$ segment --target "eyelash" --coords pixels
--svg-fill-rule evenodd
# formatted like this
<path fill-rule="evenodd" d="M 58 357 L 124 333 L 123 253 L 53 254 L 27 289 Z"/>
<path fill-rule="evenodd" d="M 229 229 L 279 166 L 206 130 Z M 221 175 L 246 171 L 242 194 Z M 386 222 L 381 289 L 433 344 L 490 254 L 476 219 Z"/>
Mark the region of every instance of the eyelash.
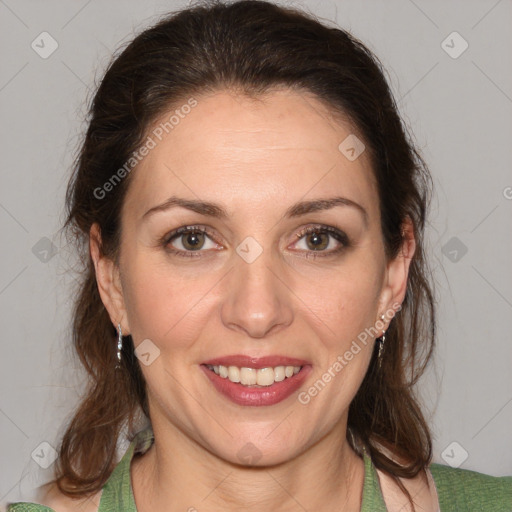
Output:
<path fill-rule="evenodd" d="M 298 241 L 306 235 L 311 233 L 328 234 L 338 241 L 341 245 L 337 249 L 331 250 L 327 252 L 323 251 L 305 251 L 305 259 L 313 259 L 333 256 L 340 253 L 350 245 L 347 235 L 339 229 L 330 226 L 322 225 L 315 225 L 309 226 L 301 230 L 296 236 Z M 205 251 L 184 251 L 172 248 L 169 248 L 169 244 L 176 238 L 184 234 L 197 233 L 201 233 L 206 234 L 215 241 L 214 234 L 207 228 L 203 226 L 196 226 L 192 225 L 181 227 L 167 234 L 159 240 L 159 244 L 165 248 L 170 253 L 180 257 L 188 258 L 203 257 L 199 254 Z"/>

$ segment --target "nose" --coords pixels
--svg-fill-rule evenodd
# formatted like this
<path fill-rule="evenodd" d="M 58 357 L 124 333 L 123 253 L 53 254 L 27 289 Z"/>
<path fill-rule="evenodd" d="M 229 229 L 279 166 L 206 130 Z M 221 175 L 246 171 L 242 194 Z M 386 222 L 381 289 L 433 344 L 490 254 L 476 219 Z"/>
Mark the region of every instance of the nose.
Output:
<path fill-rule="evenodd" d="M 228 278 L 224 284 L 225 294 L 221 309 L 222 322 L 228 328 L 242 332 L 247 336 L 254 338 L 262 338 L 278 332 L 293 322 L 293 294 L 286 281 L 287 277 L 284 263 L 279 261 L 273 261 L 269 251 L 264 250 L 254 261 L 250 262 L 237 254 L 234 254 L 234 268 L 228 273 Z"/>

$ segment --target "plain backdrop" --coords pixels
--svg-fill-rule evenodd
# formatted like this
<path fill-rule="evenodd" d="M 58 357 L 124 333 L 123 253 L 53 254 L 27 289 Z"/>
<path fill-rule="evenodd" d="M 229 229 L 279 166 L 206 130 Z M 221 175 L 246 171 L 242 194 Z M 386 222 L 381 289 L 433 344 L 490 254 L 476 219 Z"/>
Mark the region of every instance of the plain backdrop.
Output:
<path fill-rule="evenodd" d="M 399 108 L 432 172 L 436 189 L 428 226 L 429 250 L 437 286 L 439 328 L 435 361 L 418 387 L 434 436 L 434 461 L 499 476 L 512 474 L 512 336 L 512 147 L 512 1 L 451 1 L 299 0 L 279 3 L 302 6 L 326 20 L 352 32 L 376 52 L 386 68 Z M 63 220 L 64 194 L 74 154 L 83 132 L 87 104 L 114 50 L 167 12 L 188 5 L 183 1 L 55 1 L 1 0 L 0 5 L 0 108 L 1 130 L 0 218 L 1 240 L 0 297 L 1 338 L 0 377 L 0 503 L 26 498 L 35 486 L 50 479 L 53 466 L 43 469 L 40 463 L 49 460 L 81 392 L 83 376 L 70 351 L 70 295 L 72 254 L 57 234 Z"/>

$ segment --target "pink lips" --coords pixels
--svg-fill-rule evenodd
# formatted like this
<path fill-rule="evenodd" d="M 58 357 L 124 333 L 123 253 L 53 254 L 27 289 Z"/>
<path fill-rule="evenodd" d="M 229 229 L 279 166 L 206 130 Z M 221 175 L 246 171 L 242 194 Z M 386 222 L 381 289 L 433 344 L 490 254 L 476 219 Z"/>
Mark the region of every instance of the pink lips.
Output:
<path fill-rule="evenodd" d="M 283 356 L 265 356 L 259 358 L 239 354 L 235 355 L 232 355 L 220 357 L 203 362 L 204 365 L 222 365 L 228 367 L 228 366 L 247 367 L 258 369 L 269 367 L 284 366 L 303 366 L 310 365 L 309 361 Z"/>
<path fill-rule="evenodd" d="M 278 356 L 271 356 L 260 358 L 252 358 L 240 355 L 235 355 L 209 360 L 199 366 L 218 392 L 236 404 L 246 406 L 268 406 L 276 404 L 286 399 L 300 388 L 312 370 L 312 365 L 303 360 Z M 302 366 L 301 370 L 296 374 L 280 382 L 276 382 L 270 386 L 254 387 L 231 382 L 228 378 L 221 377 L 207 367 L 207 365 L 218 365 L 256 368 L 256 369 L 279 366 Z"/>

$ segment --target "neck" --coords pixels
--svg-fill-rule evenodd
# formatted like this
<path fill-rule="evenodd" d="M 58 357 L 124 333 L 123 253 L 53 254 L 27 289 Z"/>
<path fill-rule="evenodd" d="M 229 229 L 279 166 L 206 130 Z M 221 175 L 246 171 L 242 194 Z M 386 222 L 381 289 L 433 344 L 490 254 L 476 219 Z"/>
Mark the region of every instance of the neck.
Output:
<path fill-rule="evenodd" d="M 266 509 L 282 512 L 294 511 L 302 509 L 319 511 L 338 510 L 360 510 L 364 475 L 364 463 L 350 447 L 345 436 L 346 429 L 339 424 L 320 440 L 293 459 L 270 466 L 242 466 L 220 458 L 174 427 L 153 422 L 155 442 L 144 455 L 134 457 L 132 464 L 132 486 L 138 512 L 169 510 L 225 512 L 244 510 L 250 512 Z"/>

